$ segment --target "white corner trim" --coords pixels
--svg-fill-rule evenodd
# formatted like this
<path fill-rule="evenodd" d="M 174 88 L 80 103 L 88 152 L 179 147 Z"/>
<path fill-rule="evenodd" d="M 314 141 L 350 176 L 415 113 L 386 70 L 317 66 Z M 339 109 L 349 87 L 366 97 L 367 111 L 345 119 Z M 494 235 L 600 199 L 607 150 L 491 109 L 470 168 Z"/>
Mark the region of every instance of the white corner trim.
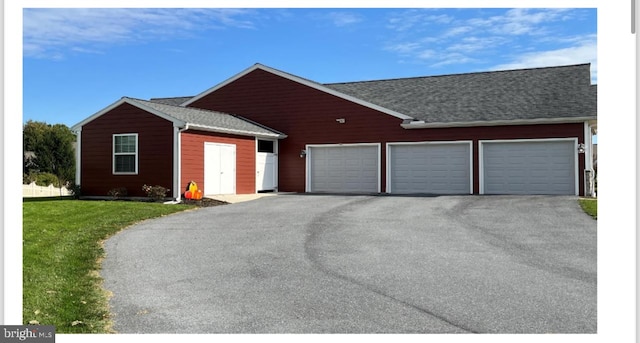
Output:
<path fill-rule="evenodd" d="M 81 185 L 81 169 L 82 163 L 81 165 L 82 147 L 81 143 L 82 141 L 82 129 L 80 128 L 76 130 L 75 129 L 76 137 L 76 167 L 75 184 L 77 185 Z M 78 195 L 77 193 L 76 196 Z"/>
<path fill-rule="evenodd" d="M 383 107 L 334 90 L 322 85 L 288 73 L 259 64 L 256 64 L 249 68 L 248 68 L 215 86 L 210 88 L 187 101 L 181 104 L 180 106 L 187 106 L 225 86 L 258 69 L 268 72 L 281 77 L 315 89 L 323 92 L 346 100 L 375 110 L 403 120 L 410 120 L 415 118 L 406 115 Z"/>

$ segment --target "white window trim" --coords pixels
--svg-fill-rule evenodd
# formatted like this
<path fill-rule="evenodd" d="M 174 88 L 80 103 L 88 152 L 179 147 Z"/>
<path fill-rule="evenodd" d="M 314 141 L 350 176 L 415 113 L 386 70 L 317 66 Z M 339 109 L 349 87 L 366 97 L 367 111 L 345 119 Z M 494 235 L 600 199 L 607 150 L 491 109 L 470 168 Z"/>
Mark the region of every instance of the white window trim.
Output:
<path fill-rule="evenodd" d="M 113 175 L 138 175 L 139 169 L 138 167 L 139 165 L 138 159 L 139 155 L 139 144 L 138 133 L 126 133 L 122 134 L 112 134 L 112 171 Z M 132 155 L 132 153 L 116 153 L 115 148 L 116 141 L 116 137 L 122 137 L 125 136 L 135 136 L 136 141 L 135 150 L 135 172 L 116 172 L 116 156 L 121 155 Z"/>

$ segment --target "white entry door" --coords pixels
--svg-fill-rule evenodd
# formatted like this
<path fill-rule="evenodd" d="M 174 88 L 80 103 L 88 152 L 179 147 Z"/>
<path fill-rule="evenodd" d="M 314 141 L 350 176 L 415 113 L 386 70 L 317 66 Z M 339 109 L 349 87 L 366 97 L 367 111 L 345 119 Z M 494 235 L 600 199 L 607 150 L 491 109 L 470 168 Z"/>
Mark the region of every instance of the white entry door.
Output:
<path fill-rule="evenodd" d="M 204 195 L 223 194 L 235 194 L 236 186 L 236 146 L 231 144 L 209 143 L 205 143 L 204 164 Z"/>
<path fill-rule="evenodd" d="M 277 178 L 276 167 L 277 163 L 276 158 L 276 141 L 266 140 L 257 140 L 256 165 L 256 191 L 274 191 L 277 186 Z"/>

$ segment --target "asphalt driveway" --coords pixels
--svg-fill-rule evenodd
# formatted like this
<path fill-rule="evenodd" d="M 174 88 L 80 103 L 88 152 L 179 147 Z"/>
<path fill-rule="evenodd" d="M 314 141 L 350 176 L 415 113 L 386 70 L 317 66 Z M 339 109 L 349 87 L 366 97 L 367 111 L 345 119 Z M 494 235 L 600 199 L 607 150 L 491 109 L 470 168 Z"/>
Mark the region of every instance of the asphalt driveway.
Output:
<path fill-rule="evenodd" d="M 114 294 L 110 302 L 116 329 L 119 333 L 597 333 L 597 302 L 596 221 L 581 211 L 575 197 L 539 196 L 453 196 L 429 197 L 304 195 L 280 195 L 242 203 L 200 209 L 144 222 L 119 233 L 105 242 L 107 256 L 103 263 L 104 287 Z"/>

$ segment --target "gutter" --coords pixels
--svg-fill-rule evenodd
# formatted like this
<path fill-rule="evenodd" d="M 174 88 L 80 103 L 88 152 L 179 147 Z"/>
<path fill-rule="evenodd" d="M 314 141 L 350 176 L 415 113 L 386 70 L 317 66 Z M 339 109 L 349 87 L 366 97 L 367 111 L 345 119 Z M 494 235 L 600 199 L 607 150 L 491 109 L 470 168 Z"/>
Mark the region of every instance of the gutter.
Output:
<path fill-rule="evenodd" d="M 466 127 L 489 126 L 527 125 L 546 124 L 575 123 L 579 123 L 587 121 L 595 121 L 596 117 L 589 117 L 554 118 L 521 119 L 523 120 L 504 120 L 482 121 L 454 122 L 436 122 L 414 121 L 402 123 L 401 126 L 405 129 L 443 128 L 456 127 Z"/>
<path fill-rule="evenodd" d="M 222 133 L 238 135 L 257 137 L 268 138 L 275 138 L 282 139 L 287 137 L 287 135 L 274 133 L 272 134 L 262 133 L 250 131 L 242 130 L 230 129 L 218 127 L 193 124 L 186 124 L 189 129 L 201 130 L 205 131 Z"/>

